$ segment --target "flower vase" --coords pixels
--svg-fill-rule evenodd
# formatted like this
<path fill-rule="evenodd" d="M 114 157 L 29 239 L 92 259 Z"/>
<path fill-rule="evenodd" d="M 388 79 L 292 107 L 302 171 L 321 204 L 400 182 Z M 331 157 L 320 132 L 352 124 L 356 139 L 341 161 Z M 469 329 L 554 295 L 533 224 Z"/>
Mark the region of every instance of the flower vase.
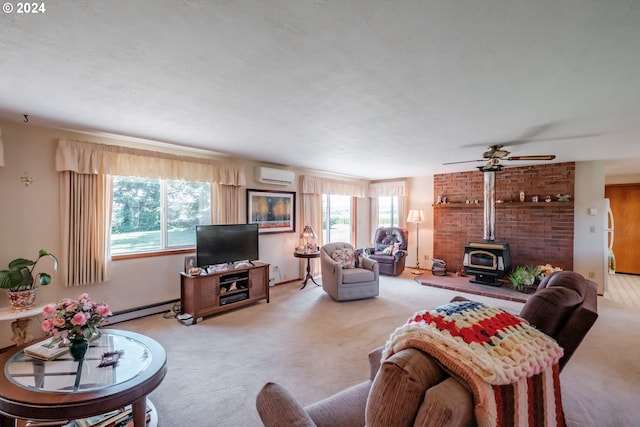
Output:
<path fill-rule="evenodd" d="M 8 291 L 7 294 L 10 302 L 14 311 L 18 311 L 27 310 L 33 308 L 35 304 L 34 304 L 37 294 L 37 288 L 27 290 L 19 291 Z"/>
<path fill-rule="evenodd" d="M 80 337 L 72 339 L 69 346 L 69 350 L 71 355 L 75 361 L 79 361 L 83 360 L 85 356 L 88 349 L 89 343 L 87 339 L 83 337 Z"/>

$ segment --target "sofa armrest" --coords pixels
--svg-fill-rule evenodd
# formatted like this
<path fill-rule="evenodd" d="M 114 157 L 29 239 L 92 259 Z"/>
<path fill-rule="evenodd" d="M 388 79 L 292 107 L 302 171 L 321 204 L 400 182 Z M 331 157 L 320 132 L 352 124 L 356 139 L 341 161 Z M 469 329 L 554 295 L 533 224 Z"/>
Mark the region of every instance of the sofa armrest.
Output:
<path fill-rule="evenodd" d="M 340 264 L 336 261 L 331 258 L 326 252 L 322 251 L 321 254 L 321 269 L 323 288 L 326 284 L 329 288 L 337 288 L 338 284 L 342 283 L 342 268 Z"/>
<path fill-rule="evenodd" d="M 395 259 L 398 260 L 399 260 L 407 255 L 406 251 L 402 250 L 399 250 L 394 256 Z"/>
<path fill-rule="evenodd" d="M 379 266 L 377 261 L 373 259 L 369 258 L 363 258 L 362 264 L 363 268 L 370 270 L 374 272 L 377 279 L 379 272 Z"/>
<path fill-rule="evenodd" d="M 370 372 L 370 381 L 374 379 L 381 365 L 382 354 L 385 346 L 380 346 L 370 351 L 368 355 Z"/>
<path fill-rule="evenodd" d="M 256 399 L 256 407 L 259 415 L 265 427 L 293 426 L 300 427 L 315 427 L 316 425 L 304 409 L 284 386 L 275 383 L 269 382 L 262 387 Z"/>
<path fill-rule="evenodd" d="M 416 416 L 414 426 L 436 426 L 440 427 L 451 426 L 476 426 L 472 394 L 454 378 L 450 377 L 438 384 L 426 390 L 424 398 Z"/>

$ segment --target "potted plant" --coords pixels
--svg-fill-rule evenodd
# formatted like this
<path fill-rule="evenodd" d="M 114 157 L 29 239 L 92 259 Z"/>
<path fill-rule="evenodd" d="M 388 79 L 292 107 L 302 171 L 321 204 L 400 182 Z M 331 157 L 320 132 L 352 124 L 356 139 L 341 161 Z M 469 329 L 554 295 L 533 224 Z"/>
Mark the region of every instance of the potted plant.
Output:
<path fill-rule="evenodd" d="M 542 281 L 546 276 L 548 276 L 557 271 L 562 271 L 562 268 L 553 266 L 548 263 L 544 265 L 538 265 L 536 269 L 537 270 L 536 275 L 538 281 Z"/>
<path fill-rule="evenodd" d="M 45 257 L 50 257 L 54 262 L 53 267 L 54 273 L 58 269 L 58 260 L 54 255 L 43 249 L 38 252 L 38 257 L 35 261 L 22 258 L 13 259 L 8 265 L 8 269 L 0 270 L 0 288 L 7 289 L 9 298 L 14 308 L 20 309 L 24 309 L 32 306 L 35 300 L 36 294 L 37 284 L 45 286 L 51 283 L 51 277 L 49 273 L 39 272 L 34 275 L 34 269 L 39 260 Z"/>
<path fill-rule="evenodd" d="M 535 291 L 536 285 L 537 267 L 525 266 L 516 266 L 512 271 L 509 277 L 513 288 L 521 292 L 529 293 Z"/>

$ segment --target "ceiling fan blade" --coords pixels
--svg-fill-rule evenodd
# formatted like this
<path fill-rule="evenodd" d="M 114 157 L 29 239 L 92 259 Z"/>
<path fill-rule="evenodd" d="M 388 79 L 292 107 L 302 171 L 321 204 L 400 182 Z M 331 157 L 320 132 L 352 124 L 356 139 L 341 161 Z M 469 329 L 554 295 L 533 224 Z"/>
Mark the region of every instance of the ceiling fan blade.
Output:
<path fill-rule="evenodd" d="M 564 140 L 579 139 L 586 138 L 590 138 L 600 136 L 602 135 L 598 133 L 592 133 L 590 134 L 584 134 L 572 135 L 556 137 L 536 138 L 532 139 L 521 139 L 503 143 L 505 146 L 509 146 L 520 145 L 531 142 L 557 141 Z"/>
<path fill-rule="evenodd" d="M 583 134 L 571 135 L 555 137 L 546 137 L 534 138 L 528 137 L 498 142 L 493 141 L 491 142 L 483 142 L 464 145 L 460 148 L 468 148 L 484 146 L 499 145 L 503 147 L 511 147 L 525 144 L 535 142 L 555 141 L 577 139 L 597 137 L 603 135 L 600 133 L 590 133 L 588 134 Z"/>
<path fill-rule="evenodd" d="M 464 163 L 469 163 L 482 161 L 486 161 L 486 159 L 481 159 L 479 160 L 460 161 L 452 162 L 443 163 L 443 165 L 459 164 Z"/>
<path fill-rule="evenodd" d="M 557 157 L 554 155 L 531 155 L 527 156 L 511 156 L 505 159 L 508 160 L 522 160 L 520 161 L 527 160 L 539 160 L 544 161 L 549 160 L 553 160 Z"/>

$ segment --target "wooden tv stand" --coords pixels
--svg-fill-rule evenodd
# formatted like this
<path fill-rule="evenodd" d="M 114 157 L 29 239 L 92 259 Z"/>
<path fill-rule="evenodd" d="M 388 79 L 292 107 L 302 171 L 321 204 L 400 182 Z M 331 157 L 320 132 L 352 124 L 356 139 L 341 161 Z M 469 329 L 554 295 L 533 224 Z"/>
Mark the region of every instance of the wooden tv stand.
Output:
<path fill-rule="evenodd" d="M 197 323 L 198 318 L 226 311 L 258 302 L 264 299 L 269 303 L 269 264 L 254 261 L 254 266 L 235 268 L 231 265 L 228 269 L 216 271 L 208 274 L 198 275 L 191 275 L 184 273 L 180 273 L 181 285 L 181 312 L 190 314 L 193 320 L 193 324 Z"/>

